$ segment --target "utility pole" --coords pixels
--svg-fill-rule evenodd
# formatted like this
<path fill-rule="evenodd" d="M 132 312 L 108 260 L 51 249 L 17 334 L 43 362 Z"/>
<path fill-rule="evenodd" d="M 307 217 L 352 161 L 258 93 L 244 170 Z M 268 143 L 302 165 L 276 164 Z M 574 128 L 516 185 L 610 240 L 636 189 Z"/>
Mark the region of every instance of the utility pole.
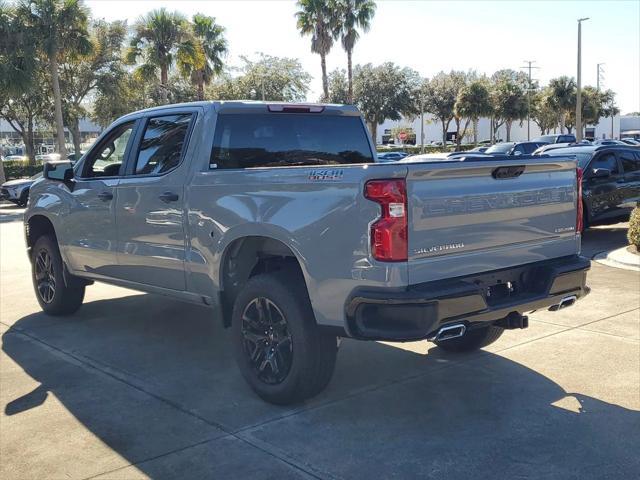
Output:
<path fill-rule="evenodd" d="M 582 112 L 581 89 L 581 23 L 589 19 L 588 17 L 578 19 L 578 38 L 577 61 L 577 84 L 576 107 L 576 141 L 579 142 L 583 140 L 582 123 Z"/>
<path fill-rule="evenodd" d="M 604 63 L 598 63 L 597 66 L 597 90 L 600 91 L 601 89 L 601 80 L 604 81 L 604 69 L 601 67 L 606 64 Z"/>
<path fill-rule="evenodd" d="M 531 65 L 536 61 L 525 60 L 526 66 L 520 68 L 528 70 L 528 76 L 527 99 L 527 141 L 530 141 L 530 108 L 531 104 L 530 95 L 532 88 L 532 78 L 531 71 L 535 68 L 540 68 Z"/>

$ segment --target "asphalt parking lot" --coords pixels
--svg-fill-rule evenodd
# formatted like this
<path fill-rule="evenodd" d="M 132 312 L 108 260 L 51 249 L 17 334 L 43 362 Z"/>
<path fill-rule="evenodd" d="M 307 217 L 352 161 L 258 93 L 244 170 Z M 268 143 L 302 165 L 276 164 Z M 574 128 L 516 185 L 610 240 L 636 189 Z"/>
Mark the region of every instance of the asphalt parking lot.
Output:
<path fill-rule="evenodd" d="M 53 318 L 41 314 L 32 290 L 19 210 L 0 205 L 0 359 L 0 479 L 167 478 L 559 478 L 639 478 L 640 465 L 640 273 L 593 263 L 589 278 L 592 294 L 575 306 L 559 312 L 537 312 L 530 316 L 530 329 L 509 332 L 483 352 L 459 356 L 446 354 L 427 342 L 392 344 L 343 340 L 335 374 L 327 390 L 311 401 L 295 408 L 276 407 L 262 402 L 248 389 L 235 366 L 229 347 L 229 335 L 205 308 L 98 283 L 88 288 L 84 306 L 73 317 Z M 625 245 L 625 223 L 593 229 L 584 235 L 584 253 L 589 256 Z"/>

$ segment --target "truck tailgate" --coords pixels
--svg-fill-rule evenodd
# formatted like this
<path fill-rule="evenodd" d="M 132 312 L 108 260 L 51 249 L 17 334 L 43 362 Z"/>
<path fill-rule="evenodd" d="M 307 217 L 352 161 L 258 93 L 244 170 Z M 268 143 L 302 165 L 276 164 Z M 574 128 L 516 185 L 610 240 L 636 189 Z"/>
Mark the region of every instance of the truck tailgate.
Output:
<path fill-rule="evenodd" d="M 408 164 L 407 184 L 408 204 L 408 280 L 412 284 L 494 270 L 579 253 L 580 237 L 575 231 L 577 206 L 576 163 L 571 157 L 555 158 L 526 158 L 510 160 Z"/>

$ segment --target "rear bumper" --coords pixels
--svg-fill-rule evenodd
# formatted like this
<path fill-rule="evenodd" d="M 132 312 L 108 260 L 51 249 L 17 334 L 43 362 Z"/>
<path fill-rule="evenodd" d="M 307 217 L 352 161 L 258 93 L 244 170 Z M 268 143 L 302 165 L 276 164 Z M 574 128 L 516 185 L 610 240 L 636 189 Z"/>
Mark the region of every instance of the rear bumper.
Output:
<path fill-rule="evenodd" d="M 377 340 L 395 340 L 400 341 L 417 340 L 432 337 L 441 326 L 450 323 L 476 324 L 480 322 L 492 323 L 502 319 L 514 312 L 521 314 L 559 304 L 562 299 L 574 295 L 578 300 L 588 294 L 590 290 L 586 285 L 586 273 L 590 267 L 589 259 L 576 255 L 458 278 L 413 285 L 405 289 L 356 289 L 349 298 L 346 305 L 347 333 L 354 338 Z"/>

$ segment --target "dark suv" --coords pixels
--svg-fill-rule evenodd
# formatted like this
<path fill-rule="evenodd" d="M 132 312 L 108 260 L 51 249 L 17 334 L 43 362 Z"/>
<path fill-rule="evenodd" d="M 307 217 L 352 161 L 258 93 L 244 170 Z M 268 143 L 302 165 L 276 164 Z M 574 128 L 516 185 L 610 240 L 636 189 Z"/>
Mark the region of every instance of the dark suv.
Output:
<path fill-rule="evenodd" d="M 550 156 L 558 156 L 575 155 L 578 161 L 578 165 L 583 169 L 583 196 L 585 228 L 596 223 L 604 223 L 627 218 L 631 210 L 640 200 L 640 151 L 637 147 L 613 146 L 579 146 L 555 149 L 544 153 Z"/>

